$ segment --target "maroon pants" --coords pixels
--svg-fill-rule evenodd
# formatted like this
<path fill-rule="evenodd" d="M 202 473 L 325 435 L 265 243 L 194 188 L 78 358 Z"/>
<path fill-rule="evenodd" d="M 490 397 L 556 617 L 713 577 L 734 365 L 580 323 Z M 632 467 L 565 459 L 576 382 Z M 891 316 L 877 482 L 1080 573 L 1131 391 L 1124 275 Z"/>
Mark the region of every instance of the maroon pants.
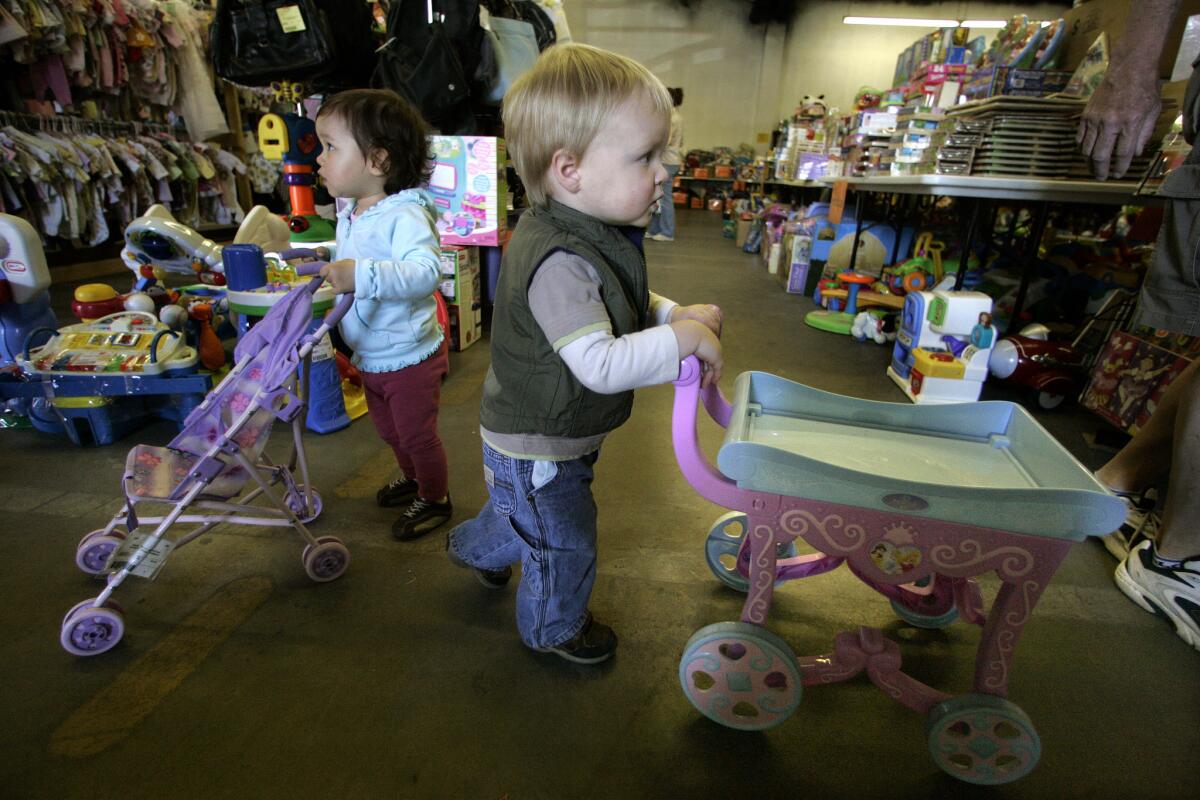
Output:
<path fill-rule="evenodd" d="M 445 339 L 436 353 L 420 363 L 395 371 L 377 373 L 361 372 L 369 414 L 381 437 L 392 449 L 399 465 L 405 476 L 418 482 L 419 496 L 437 502 L 448 494 L 448 467 L 445 452 L 437 431 L 437 420 L 441 383 L 448 370 L 448 345 Z"/>

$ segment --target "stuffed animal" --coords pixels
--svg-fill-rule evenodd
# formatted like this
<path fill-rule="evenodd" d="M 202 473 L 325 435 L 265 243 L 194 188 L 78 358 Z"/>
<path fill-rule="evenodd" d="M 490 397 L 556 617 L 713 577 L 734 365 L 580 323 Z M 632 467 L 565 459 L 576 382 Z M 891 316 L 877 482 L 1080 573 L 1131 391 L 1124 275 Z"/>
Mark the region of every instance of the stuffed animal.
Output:
<path fill-rule="evenodd" d="M 827 113 L 827 105 L 824 100 L 824 94 L 815 97 L 811 95 L 805 95 L 797 109 L 797 116 L 818 117 L 824 117 Z"/>
<path fill-rule="evenodd" d="M 851 336 L 858 342 L 865 342 L 868 338 L 879 344 L 885 344 L 895 338 L 895 333 L 889 334 L 885 332 L 885 317 L 877 312 L 861 311 L 855 317 L 850 332 Z"/>

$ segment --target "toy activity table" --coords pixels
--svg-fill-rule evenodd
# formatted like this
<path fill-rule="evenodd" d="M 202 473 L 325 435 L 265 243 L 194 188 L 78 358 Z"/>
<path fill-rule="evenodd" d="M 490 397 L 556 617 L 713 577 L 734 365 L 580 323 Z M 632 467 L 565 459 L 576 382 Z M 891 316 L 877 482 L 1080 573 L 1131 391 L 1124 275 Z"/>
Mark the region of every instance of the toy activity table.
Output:
<path fill-rule="evenodd" d="M 722 582 L 747 593 L 739 620 L 701 627 L 686 644 L 678 670 L 684 693 L 699 711 L 722 726 L 756 731 L 780 724 L 798 708 L 803 686 L 843 681 L 863 673 L 895 700 L 925 716 L 929 752 L 939 767 L 962 781 L 996 785 L 1019 779 L 1035 767 L 1042 746 L 1030 718 L 1006 696 L 1013 651 L 1041 593 L 1074 542 L 1114 530 L 1124 519 L 1124 507 L 1019 405 L 996 401 L 932 407 L 867 401 L 830 394 L 765 373 L 749 372 L 738 376 L 730 402 L 714 386 L 701 391 L 699 365 L 693 356 L 684 362 L 674 395 L 673 438 L 677 460 L 687 480 L 704 498 L 731 510 L 714 524 L 704 547 L 709 567 Z M 837 634 L 831 653 L 796 658 L 788 644 L 765 627 L 776 584 L 829 571 L 844 564 L 862 581 L 889 599 L 896 614 L 914 626 L 940 628 L 959 618 L 982 627 L 972 691 L 954 697 L 902 672 L 899 646 L 870 626 Z M 714 468 L 700 449 L 696 430 L 698 400 L 727 432 Z M 974 577 L 993 570 L 1002 583 L 988 610 Z M 819 552 L 796 556 L 795 539 L 802 539 Z"/>

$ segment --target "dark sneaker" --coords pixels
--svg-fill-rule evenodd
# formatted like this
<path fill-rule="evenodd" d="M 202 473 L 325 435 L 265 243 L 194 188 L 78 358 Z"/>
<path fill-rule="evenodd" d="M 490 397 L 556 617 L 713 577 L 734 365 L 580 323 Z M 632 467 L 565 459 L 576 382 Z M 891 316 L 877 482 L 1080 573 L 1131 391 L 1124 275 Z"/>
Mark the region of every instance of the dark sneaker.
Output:
<path fill-rule="evenodd" d="M 1119 561 L 1123 560 L 1138 544 L 1148 539 L 1152 541 L 1156 540 L 1160 519 L 1154 508 L 1156 500 L 1155 490 L 1151 489 L 1146 492 L 1135 494 L 1113 491 L 1126 506 L 1126 519 L 1119 529 L 1102 537 L 1101 541 L 1107 551 Z"/>
<path fill-rule="evenodd" d="M 489 589 L 502 589 L 509 583 L 513 573 L 512 566 L 506 566 L 498 570 L 492 570 L 474 567 L 462 560 L 449 546 L 449 535 L 446 536 L 445 547 L 447 556 L 451 563 L 460 568 L 468 568 L 472 570 L 481 584 Z"/>
<path fill-rule="evenodd" d="M 428 501 L 418 495 L 392 527 L 393 536 L 400 540 L 411 540 L 416 539 L 432 531 L 450 519 L 453 511 L 449 496 L 444 503 Z"/>
<path fill-rule="evenodd" d="M 583 628 L 575 637 L 555 647 L 544 649 L 538 649 L 538 652 L 553 653 L 566 660 L 582 664 L 596 664 L 607 660 L 616 652 L 618 641 L 615 633 L 609 626 L 596 622 L 590 613 Z"/>
<path fill-rule="evenodd" d="M 395 480 L 379 489 L 376 496 L 377 504 L 381 507 L 395 507 L 408 505 L 417 496 L 418 484 L 415 480 L 405 477 Z"/>

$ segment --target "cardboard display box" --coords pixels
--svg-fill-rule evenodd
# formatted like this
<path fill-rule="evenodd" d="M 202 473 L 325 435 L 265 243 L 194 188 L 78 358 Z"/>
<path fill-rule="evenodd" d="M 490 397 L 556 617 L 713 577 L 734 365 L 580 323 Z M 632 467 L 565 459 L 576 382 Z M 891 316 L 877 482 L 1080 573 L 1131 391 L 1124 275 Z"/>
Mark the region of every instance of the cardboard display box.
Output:
<path fill-rule="evenodd" d="M 447 309 L 449 314 L 450 328 L 450 349 L 454 351 L 462 351 L 479 340 L 482 335 L 482 313 L 480 304 L 476 302 L 472 305 L 448 304 Z"/>
<path fill-rule="evenodd" d="M 1126 29 L 1130 13 L 1138 8 L 1137 0 L 1091 0 L 1066 11 L 1063 16 L 1066 26 L 1066 38 L 1058 66 L 1062 70 L 1073 71 L 1082 60 L 1085 53 L 1101 33 L 1108 33 L 1109 53 Z M 1181 0 L 1178 12 L 1170 27 L 1159 64 L 1159 76 L 1170 79 L 1188 17 L 1200 13 L 1200 0 Z"/>
<path fill-rule="evenodd" d="M 458 298 L 471 292 L 471 287 L 480 284 L 480 261 L 477 248 L 451 245 L 443 245 L 439 256 L 442 278 L 439 289 L 448 302 L 458 302 Z M 476 290 L 473 295 L 478 297 L 480 293 Z"/>

